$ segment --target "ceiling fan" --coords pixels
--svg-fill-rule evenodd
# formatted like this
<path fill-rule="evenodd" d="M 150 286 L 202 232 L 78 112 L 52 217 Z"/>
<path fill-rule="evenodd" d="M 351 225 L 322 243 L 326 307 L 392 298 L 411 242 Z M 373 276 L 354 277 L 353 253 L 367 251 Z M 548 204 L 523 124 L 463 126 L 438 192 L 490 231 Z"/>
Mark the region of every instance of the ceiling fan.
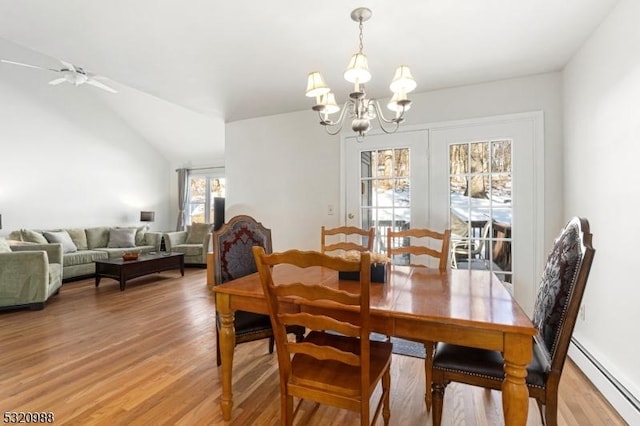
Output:
<path fill-rule="evenodd" d="M 94 86 L 112 93 L 117 93 L 116 90 L 97 80 L 107 78 L 86 71 L 82 68 L 61 60 L 62 68 L 58 69 L 52 68 L 46 68 L 38 66 L 2 59 L 0 59 L 0 62 L 26 67 L 51 71 L 61 74 L 61 77 L 55 79 L 49 82 L 50 85 L 57 85 L 66 82 L 79 86 L 83 84 L 88 84 Z"/>

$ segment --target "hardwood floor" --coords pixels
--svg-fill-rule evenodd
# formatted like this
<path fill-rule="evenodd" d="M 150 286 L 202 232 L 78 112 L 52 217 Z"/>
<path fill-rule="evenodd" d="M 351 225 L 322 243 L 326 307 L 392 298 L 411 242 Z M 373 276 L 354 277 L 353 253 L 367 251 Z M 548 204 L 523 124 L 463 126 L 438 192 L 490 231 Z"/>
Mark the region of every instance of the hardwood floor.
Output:
<path fill-rule="evenodd" d="M 220 382 L 215 361 L 214 303 L 205 284 L 206 270 L 187 269 L 184 278 L 172 271 L 132 280 L 123 293 L 115 280 L 103 279 L 98 289 L 90 279 L 64 284 L 59 295 L 53 297 L 43 311 L 0 312 L 0 411 L 54 412 L 56 424 L 85 425 L 126 425 L 175 424 L 184 425 L 223 424 L 219 407 Z M 229 425 L 275 425 L 279 423 L 279 394 L 276 356 L 267 354 L 267 340 L 238 345 L 234 365 L 234 416 Z M 573 364 L 569 362 L 560 386 L 559 421 L 560 425 L 620 425 L 624 423 Z M 424 384 L 423 363 L 421 359 L 395 355 L 392 362 L 391 425 L 428 425 L 432 422 L 424 406 Z M 500 393 L 456 384 L 447 387 L 443 425 L 493 425 L 502 423 Z M 301 425 L 359 424 L 358 415 L 304 401 L 296 422 Z M 536 404 L 531 399 L 528 425 L 541 425 Z"/>

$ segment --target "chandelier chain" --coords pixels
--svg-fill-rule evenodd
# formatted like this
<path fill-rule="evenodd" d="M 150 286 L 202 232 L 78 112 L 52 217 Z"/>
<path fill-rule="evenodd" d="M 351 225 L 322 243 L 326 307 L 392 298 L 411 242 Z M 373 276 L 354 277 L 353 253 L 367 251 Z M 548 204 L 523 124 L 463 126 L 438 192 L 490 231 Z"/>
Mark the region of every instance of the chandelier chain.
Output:
<path fill-rule="evenodd" d="M 362 54 L 363 52 L 363 21 L 361 17 L 359 20 L 359 53 Z"/>

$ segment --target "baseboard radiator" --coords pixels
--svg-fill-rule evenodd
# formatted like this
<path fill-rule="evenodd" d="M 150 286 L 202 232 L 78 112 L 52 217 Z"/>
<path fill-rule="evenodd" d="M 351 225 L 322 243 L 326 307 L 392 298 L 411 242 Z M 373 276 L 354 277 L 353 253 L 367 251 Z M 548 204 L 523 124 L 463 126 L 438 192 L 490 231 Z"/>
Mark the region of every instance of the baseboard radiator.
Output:
<path fill-rule="evenodd" d="M 572 357 L 574 361 L 587 375 L 603 395 L 619 413 L 629 424 L 640 424 L 635 422 L 640 418 L 640 401 L 583 346 L 578 340 L 572 337 L 571 342 L 576 351 Z M 594 370 L 599 376 L 597 379 L 586 371 L 584 367 L 590 367 L 589 369 Z M 610 389 L 614 390 L 616 395 L 612 395 Z M 607 381 L 603 386 L 599 386 L 603 381 Z M 585 361 L 590 365 L 584 366 Z"/>

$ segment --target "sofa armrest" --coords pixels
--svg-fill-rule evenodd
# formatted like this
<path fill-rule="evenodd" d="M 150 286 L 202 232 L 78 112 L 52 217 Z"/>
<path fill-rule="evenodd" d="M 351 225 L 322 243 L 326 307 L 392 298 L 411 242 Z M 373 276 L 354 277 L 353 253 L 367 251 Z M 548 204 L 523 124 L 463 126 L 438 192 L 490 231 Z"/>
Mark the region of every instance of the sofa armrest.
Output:
<path fill-rule="evenodd" d="M 203 252 L 206 256 L 206 253 L 210 251 L 209 249 L 212 244 L 212 233 L 210 232 L 211 233 L 207 233 L 203 240 Z"/>
<path fill-rule="evenodd" d="M 144 241 L 146 245 L 150 245 L 153 246 L 155 251 L 159 251 L 160 250 L 162 235 L 164 235 L 160 232 L 146 232 L 145 235 Z"/>
<path fill-rule="evenodd" d="M 187 231 L 177 231 L 175 232 L 168 232 L 163 234 L 165 242 L 166 251 L 171 251 L 171 247 L 181 244 L 185 244 L 188 235 Z"/>
<path fill-rule="evenodd" d="M 0 253 L 0 306 L 8 306 L 42 302 L 46 301 L 47 295 L 47 287 L 49 283 L 49 266 L 47 252 L 40 250 L 38 251 L 21 251 L 5 253 Z"/>
<path fill-rule="evenodd" d="M 45 251 L 47 254 L 49 264 L 54 263 L 63 264 L 63 253 L 62 244 L 56 243 L 52 243 L 50 244 L 39 244 L 19 245 L 15 245 L 11 246 L 12 252 L 42 251 Z"/>

